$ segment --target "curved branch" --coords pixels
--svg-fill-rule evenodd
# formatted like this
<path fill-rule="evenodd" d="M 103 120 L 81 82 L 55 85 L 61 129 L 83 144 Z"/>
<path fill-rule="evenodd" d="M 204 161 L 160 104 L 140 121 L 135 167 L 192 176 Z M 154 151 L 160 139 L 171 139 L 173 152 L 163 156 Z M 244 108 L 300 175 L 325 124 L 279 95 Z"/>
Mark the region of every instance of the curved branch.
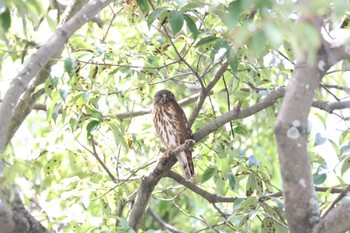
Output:
<path fill-rule="evenodd" d="M 1 124 L 0 129 L 0 153 L 4 152 L 6 145 L 9 125 L 15 108 L 18 102 L 20 95 L 26 90 L 29 83 L 32 79 L 50 60 L 73 34 L 76 31 L 105 7 L 113 0 L 106 0 L 104 1 L 94 1 L 87 5 L 75 15 L 60 28 L 57 31 L 36 53 L 32 55 L 28 63 L 18 74 L 13 80 L 5 95 L 0 111 L 0 120 Z"/>
<path fill-rule="evenodd" d="M 161 228 L 169 230 L 170 232 L 179 233 L 185 233 L 185 232 L 174 227 L 167 223 L 150 208 L 147 209 L 147 213 L 148 213 L 158 222 L 161 227 Z"/>
<path fill-rule="evenodd" d="M 225 113 L 206 125 L 202 128 L 196 132 L 194 133 L 193 137 L 196 142 L 200 141 L 201 140 L 208 135 L 224 125 L 229 122 L 233 120 L 244 118 L 252 115 L 262 110 L 275 104 L 276 101 L 280 98 L 284 96 L 285 90 L 283 87 L 279 87 L 277 90 L 271 91 L 269 95 L 268 95 L 260 102 L 256 104 L 246 108 L 242 110 L 234 109 Z"/>
<path fill-rule="evenodd" d="M 45 93 L 43 88 L 38 91 L 35 90 L 39 85 L 45 82 L 49 76 L 51 71 L 51 67 L 56 63 L 56 59 L 52 59 L 43 67 L 34 79 L 30 82 L 28 87 L 25 91 L 21 96 L 18 102 L 10 122 L 7 135 L 6 144 L 8 144 L 22 123 L 32 110 L 35 103 L 41 95 Z M 88 3 L 88 0 L 83 0 L 79 1 L 73 1 L 67 6 L 62 20 L 59 25 L 59 27 L 74 16 L 76 13 Z M 63 44 L 61 47 L 57 46 L 57 51 L 53 58 L 58 58 L 61 54 L 64 48 Z"/>
<path fill-rule="evenodd" d="M 10 209 L 2 203 L 0 203 L 0 224 L 1 228 L 0 233 L 21 233 L 25 232 L 30 233 L 49 233 L 49 231 L 38 221 L 25 209 L 21 200 L 20 199 L 18 194 L 16 194 L 15 200 L 12 204 L 12 209 Z"/>
<path fill-rule="evenodd" d="M 349 231 L 350 208 L 350 201 L 345 201 L 330 212 L 327 216 L 314 226 L 312 233 L 340 233 L 347 232 L 348 229 Z"/>
<path fill-rule="evenodd" d="M 215 75 L 213 79 L 207 86 L 207 87 L 201 89 L 200 95 L 198 99 L 195 107 L 188 121 L 189 127 L 191 128 L 199 113 L 202 107 L 207 96 L 210 95 L 211 91 L 216 84 L 220 79 L 228 67 L 228 63 L 226 61 L 220 68 Z"/>
<path fill-rule="evenodd" d="M 191 182 L 186 180 L 180 175 L 170 170 L 165 175 L 165 176 L 170 178 L 183 185 L 192 191 L 196 193 L 207 200 L 207 201 L 211 203 L 226 202 L 234 202 L 237 198 L 235 197 L 231 197 L 219 196 L 215 194 L 212 194 L 198 187 L 198 186 Z"/>
<path fill-rule="evenodd" d="M 185 143 L 179 146 L 173 150 L 169 152 L 168 151 L 169 155 L 161 158 L 153 169 L 151 169 L 150 173 L 143 178 L 139 189 L 133 206 L 129 218 L 129 224 L 136 232 L 139 227 L 141 220 L 143 217 L 150 198 L 153 191 L 155 187 L 159 181 L 165 174 L 177 161 L 175 156 L 180 153 L 187 149 L 192 149 L 195 142 L 191 139 L 187 139 Z"/>

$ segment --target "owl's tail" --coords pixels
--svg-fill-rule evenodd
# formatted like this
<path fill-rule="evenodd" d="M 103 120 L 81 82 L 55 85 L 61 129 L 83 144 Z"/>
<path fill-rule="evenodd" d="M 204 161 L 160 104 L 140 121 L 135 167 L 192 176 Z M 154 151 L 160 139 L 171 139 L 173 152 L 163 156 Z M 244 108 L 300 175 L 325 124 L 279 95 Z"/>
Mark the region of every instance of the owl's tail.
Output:
<path fill-rule="evenodd" d="M 182 170 L 186 180 L 190 180 L 194 175 L 194 166 L 193 164 L 191 152 L 187 153 L 185 152 L 181 152 L 181 153 L 177 155 L 177 159 Z"/>

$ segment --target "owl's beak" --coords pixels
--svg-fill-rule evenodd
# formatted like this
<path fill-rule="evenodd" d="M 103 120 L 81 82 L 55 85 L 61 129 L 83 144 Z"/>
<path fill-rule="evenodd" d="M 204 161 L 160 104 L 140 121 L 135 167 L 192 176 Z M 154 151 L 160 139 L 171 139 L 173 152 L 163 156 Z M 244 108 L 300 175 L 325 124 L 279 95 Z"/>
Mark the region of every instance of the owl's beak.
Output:
<path fill-rule="evenodd" d="M 166 94 L 163 94 L 161 99 L 161 103 L 164 104 L 168 101 L 168 98 Z"/>

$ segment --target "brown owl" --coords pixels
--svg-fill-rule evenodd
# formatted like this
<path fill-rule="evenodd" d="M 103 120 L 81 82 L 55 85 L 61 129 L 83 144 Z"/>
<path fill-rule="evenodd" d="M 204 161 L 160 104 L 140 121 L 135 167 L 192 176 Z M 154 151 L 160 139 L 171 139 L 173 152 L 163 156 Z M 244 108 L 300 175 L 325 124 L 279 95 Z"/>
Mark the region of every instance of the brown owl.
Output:
<path fill-rule="evenodd" d="M 166 147 L 168 149 L 173 149 L 184 143 L 187 139 L 191 139 L 192 135 L 190 128 L 189 128 L 186 116 L 182 108 L 177 102 L 173 93 L 168 90 L 160 90 L 154 95 L 153 102 L 153 107 L 152 112 L 153 120 L 156 131 L 160 138 L 162 142 Z M 194 174 L 194 168 L 192 158 L 192 154 L 191 150 L 187 149 L 177 155 L 177 159 L 184 174 L 186 180 L 190 180 Z"/>

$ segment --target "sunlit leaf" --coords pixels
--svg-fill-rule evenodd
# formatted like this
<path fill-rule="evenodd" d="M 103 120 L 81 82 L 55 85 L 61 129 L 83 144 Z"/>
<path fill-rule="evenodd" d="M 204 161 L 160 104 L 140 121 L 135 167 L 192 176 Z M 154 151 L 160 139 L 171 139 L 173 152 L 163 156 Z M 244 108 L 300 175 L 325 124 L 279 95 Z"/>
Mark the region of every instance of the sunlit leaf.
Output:
<path fill-rule="evenodd" d="M 241 14 L 241 0 L 235 0 L 237 1 L 232 1 L 228 7 L 228 13 L 225 18 L 225 22 L 227 26 L 232 27 L 236 26 L 236 24 L 237 24 Z"/>
<path fill-rule="evenodd" d="M 6 8 L 6 10 L 0 13 L 0 20 L 3 32 L 7 32 L 11 26 L 11 16 L 10 12 L 8 8 Z"/>
<path fill-rule="evenodd" d="M 194 21 L 191 17 L 186 14 L 182 15 L 184 16 L 184 20 L 186 21 L 186 24 L 188 28 L 192 34 L 194 39 L 196 40 L 199 34 L 199 32 L 196 25 Z"/>
<path fill-rule="evenodd" d="M 323 137 L 319 132 L 316 134 L 314 146 L 316 146 L 324 144 L 327 140 L 327 138 Z"/>
<path fill-rule="evenodd" d="M 254 155 L 250 155 L 252 156 L 249 156 L 248 161 L 248 166 L 250 167 L 260 165 L 260 161 L 258 161 L 258 160 Z"/>
<path fill-rule="evenodd" d="M 209 43 L 215 42 L 213 41 L 220 39 L 217 37 L 213 36 L 209 36 L 204 38 L 203 38 L 196 43 L 198 44 L 194 45 L 197 47 L 205 45 Z"/>
<path fill-rule="evenodd" d="M 101 122 L 97 120 L 93 120 L 89 122 L 86 127 L 88 137 L 89 135 L 90 137 L 91 131 L 92 133 L 95 129 L 96 131 L 96 129 L 100 123 Z"/>
<path fill-rule="evenodd" d="M 204 172 L 201 177 L 200 182 L 203 183 L 205 182 L 214 176 L 215 173 L 216 175 L 216 169 L 211 167 L 208 167 Z"/>
<path fill-rule="evenodd" d="M 170 25 L 172 29 L 174 35 L 175 35 L 182 29 L 184 21 L 184 17 L 182 13 L 178 11 L 171 11 L 169 14 L 169 19 Z"/>
<path fill-rule="evenodd" d="M 227 176 L 229 181 L 229 185 L 232 191 L 233 190 L 234 190 L 236 183 L 235 184 L 235 179 L 234 175 L 230 172 L 227 172 Z"/>
<path fill-rule="evenodd" d="M 273 233 L 277 232 L 275 226 L 275 222 L 270 218 L 264 218 L 261 225 L 261 232 L 264 233 Z"/>
<path fill-rule="evenodd" d="M 150 13 L 147 19 L 147 24 L 149 28 L 151 27 L 152 23 L 162 15 L 162 13 L 168 10 L 167 7 L 161 7 L 156 9 Z"/>
<path fill-rule="evenodd" d="M 341 175 L 343 176 L 345 172 L 349 170 L 350 166 L 350 156 L 348 156 L 342 161 L 341 170 Z"/>
<path fill-rule="evenodd" d="M 238 67 L 239 62 L 237 54 L 232 50 L 234 49 L 229 49 L 227 52 L 227 59 L 231 69 L 234 72 L 236 72 Z"/>
<path fill-rule="evenodd" d="M 250 174 L 248 177 L 248 179 L 246 187 L 246 196 L 251 196 L 254 192 L 256 188 L 256 184 L 255 177 L 253 174 Z"/>
<path fill-rule="evenodd" d="M 65 70 L 71 78 L 74 74 L 73 65 L 73 60 L 69 57 L 65 59 L 64 62 L 64 66 Z"/>
<path fill-rule="evenodd" d="M 319 185 L 323 183 L 324 183 L 325 179 L 326 181 L 327 175 L 326 173 L 317 173 L 313 175 L 313 181 L 315 185 Z"/>
<path fill-rule="evenodd" d="M 147 15 L 149 11 L 149 6 L 147 0 L 136 0 L 137 3 L 141 10 L 142 10 L 143 14 Z"/>

